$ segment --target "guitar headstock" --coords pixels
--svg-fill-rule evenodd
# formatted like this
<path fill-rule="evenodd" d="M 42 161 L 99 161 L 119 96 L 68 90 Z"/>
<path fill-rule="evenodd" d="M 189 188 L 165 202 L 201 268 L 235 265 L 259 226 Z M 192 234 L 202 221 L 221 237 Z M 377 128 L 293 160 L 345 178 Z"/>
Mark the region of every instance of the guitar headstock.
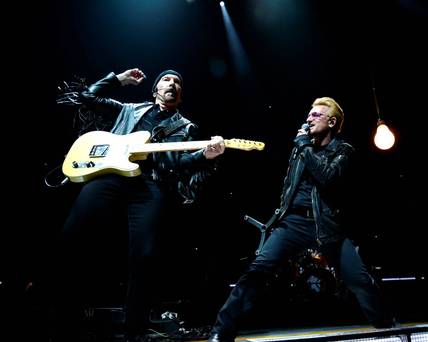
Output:
<path fill-rule="evenodd" d="M 225 146 L 229 148 L 233 148 L 243 150 L 249 151 L 252 150 L 258 150 L 260 151 L 264 149 L 265 145 L 263 142 L 248 140 L 243 139 L 239 139 L 233 138 L 235 139 L 229 139 L 225 140 Z"/>

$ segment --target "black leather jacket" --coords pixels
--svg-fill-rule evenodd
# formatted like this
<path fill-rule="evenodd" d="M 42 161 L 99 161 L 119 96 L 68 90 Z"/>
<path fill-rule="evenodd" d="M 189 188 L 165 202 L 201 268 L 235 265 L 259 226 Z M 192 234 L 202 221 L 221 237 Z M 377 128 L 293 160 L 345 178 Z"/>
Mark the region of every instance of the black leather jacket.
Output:
<path fill-rule="evenodd" d="M 214 170 L 215 166 L 214 162 L 205 158 L 202 150 L 194 152 L 176 151 L 153 153 L 153 164 L 152 175 L 154 180 L 158 182 L 161 186 L 177 189 L 182 196 L 188 201 L 194 200 L 195 195 L 205 178 Z M 111 133 L 123 135 L 131 133 L 142 116 L 154 106 L 153 102 L 133 103 L 122 103 L 108 97 L 106 97 L 106 93 L 121 87 L 121 85 L 115 74 L 111 72 L 104 78 L 89 86 L 87 90 L 83 91 L 80 95 L 81 102 L 88 108 L 96 113 L 102 113 L 106 120 L 115 120 Z M 156 142 L 173 142 L 191 140 L 195 138 L 197 130 L 195 124 L 184 118 L 178 111 L 170 117 L 164 120 L 157 126 L 153 130 L 152 135 L 161 128 L 167 127 L 172 123 L 178 120 L 182 120 L 185 124 L 166 137 Z"/>
<path fill-rule="evenodd" d="M 308 144 L 300 145 L 296 138 L 297 145 L 293 150 L 290 158 L 288 171 L 284 181 L 280 208 L 275 211 L 273 222 L 277 222 L 286 214 L 290 207 L 305 167 L 315 181 L 311 193 L 312 208 L 316 227 L 316 237 L 319 245 L 340 240 L 344 238 L 345 234 L 342 227 L 342 211 L 343 197 L 341 196 L 346 189 L 345 182 L 351 157 L 354 151 L 353 147 L 340 138 L 336 137 L 320 152 L 315 154 L 312 145 Z"/>

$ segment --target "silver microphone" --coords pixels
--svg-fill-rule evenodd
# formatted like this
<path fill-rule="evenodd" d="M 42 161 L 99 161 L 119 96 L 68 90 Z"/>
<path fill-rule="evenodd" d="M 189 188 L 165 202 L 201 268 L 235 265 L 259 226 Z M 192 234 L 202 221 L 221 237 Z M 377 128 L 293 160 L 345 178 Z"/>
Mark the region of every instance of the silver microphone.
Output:
<path fill-rule="evenodd" d="M 301 129 L 305 130 L 308 134 L 310 130 L 310 125 L 308 123 L 304 123 L 303 125 L 302 123 Z"/>

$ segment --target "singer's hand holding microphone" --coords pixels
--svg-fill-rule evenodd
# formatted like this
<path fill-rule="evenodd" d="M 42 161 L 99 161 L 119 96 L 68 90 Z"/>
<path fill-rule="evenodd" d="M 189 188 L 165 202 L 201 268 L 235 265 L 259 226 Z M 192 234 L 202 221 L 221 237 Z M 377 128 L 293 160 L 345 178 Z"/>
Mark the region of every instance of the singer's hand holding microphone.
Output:
<path fill-rule="evenodd" d="M 307 123 L 303 123 L 301 127 L 298 131 L 297 137 L 298 136 L 303 135 L 308 135 L 310 132 L 310 125 Z"/>
<path fill-rule="evenodd" d="M 295 137 L 294 142 L 299 152 L 303 150 L 303 148 L 307 146 L 312 145 L 311 136 L 309 135 L 310 131 L 310 126 L 308 123 L 304 123 L 298 131 L 296 138 Z"/>

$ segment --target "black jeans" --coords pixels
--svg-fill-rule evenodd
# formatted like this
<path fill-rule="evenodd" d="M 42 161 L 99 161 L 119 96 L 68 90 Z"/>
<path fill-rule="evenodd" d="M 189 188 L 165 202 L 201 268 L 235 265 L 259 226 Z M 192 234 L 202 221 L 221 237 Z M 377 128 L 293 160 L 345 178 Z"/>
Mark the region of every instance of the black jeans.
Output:
<path fill-rule="evenodd" d="M 143 332 L 147 326 L 153 297 L 153 282 L 156 277 L 153 273 L 155 271 L 154 260 L 157 256 L 160 231 L 162 227 L 162 218 L 166 216 L 165 211 L 169 202 L 167 197 L 149 177 L 140 176 L 128 178 L 116 175 L 105 175 L 97 178 L 84 185 L 72 208 L 64 227 L 61 242 L 61 253 L 63 257 L 60 265 L 61 281 L 60 290 L 62 298 L 58 303 L 74 305 L 79 302 L 79 298 L 73 297 L 73 280 L 80 278 L 78 274 L 81 266 L 75 264 L 78 260 L 82 261 L 80 257 L 82 243 L 89 234 L 96 236 L 90 243 L 105 244 L 105 236 L 112 234 L 114 230 L 119 230 L 124 226 L 118 224 L 117 213 L 128 223 L 128 231 L 122 231 L 123 240 L 118 239 L 114 242 L 126 242 L 128 238 L 128 271 L 125 318 L 126 328 L 129 333 L 136 333 Z"/>
<path fill-rule="evenodd" d="M 271 278 L 280 270 L 285 261 L 308 248 L 319 249 L 315 239 L 315 225 L 313 219 L 291 214 L 283 219 L 270 235 L 260 253 L 241 277 L 218 313 L 212 332 L 222 336 L 232 338 L 236 335 L 240 322 L 253 308 L 253 304 Z M 375 325 L 381 324 L 389 319 L 382 303 L 378 287 L 374 280 L 369 274 L 354 246 L 348 238 L 340 242 L 323 246 L 321 250 L 330 265 L 336 269 L 349 289 L 355 294 L 363 311 L 369 322 Z"/>

